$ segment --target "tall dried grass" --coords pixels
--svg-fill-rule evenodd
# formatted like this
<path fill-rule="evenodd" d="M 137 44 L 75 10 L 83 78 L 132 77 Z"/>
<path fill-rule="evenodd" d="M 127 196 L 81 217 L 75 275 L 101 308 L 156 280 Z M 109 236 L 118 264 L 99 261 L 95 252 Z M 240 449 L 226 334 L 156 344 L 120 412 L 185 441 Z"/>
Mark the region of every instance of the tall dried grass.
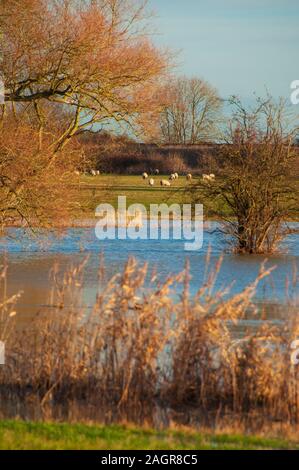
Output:
<path fill-rule="evenodd" d="M 6 337 L 6 364 L 0 368 L 0 409 L 2 416 L 42 419 L 92 420 L 106 422 L 131 421 L 139 424 L 166 425 L 172 421 L 213 426 L 229 417 L 252 428 L 272 425 L 270 423 L 297 424 L 299 416 L 298 368 L 290 363 L 290 343 L 299 336 L 299 317 L 288 312 L 282 326 L 260 321 L 258 329 L 245 331 L 244 320 L 247 313 L 256 309 L 253 300 L 258 282 L 270 273 L 263 265 L 256 281 L 239 294 L 232 295 L 229 288 L 215 291 L 215 281 L 222 262 L 207 271 L 206 280 L 195 296 L 189 294 L 190 275 L 188 265 L 182 273 L 159 282 L 156 273 L 150 274 L 147 265 L 139 266 L 135 259 L 129 259 L 122 273 L 105 281 L 103 264 L 99 270 L 99 292 L 92 310 L 81 306 L 85 262 L 61 276 L 57 267 L 52 271 L 51 313 L 42 311 L 23 329 L 16 322 L 12 325 L 15 297 L 8 299 L 4 296 L 1 302 L 1 338 Z M 235 333 L 241 324 L 243 333 Z M 1 280 L 6 278 L 4 269 Z"/>

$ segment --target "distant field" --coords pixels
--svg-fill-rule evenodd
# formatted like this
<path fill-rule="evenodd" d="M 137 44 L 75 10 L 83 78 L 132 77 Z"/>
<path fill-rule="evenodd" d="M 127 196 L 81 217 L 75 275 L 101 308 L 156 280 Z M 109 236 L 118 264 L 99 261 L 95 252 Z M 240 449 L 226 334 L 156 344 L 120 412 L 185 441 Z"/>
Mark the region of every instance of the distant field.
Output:
<path fill-rule="evenodd" d="M 246 450 L 295 449 L 299 449 L 299 444 L 294 442 L 284 440 L 234 434 L 217 434 L 201 433 L 194 431 L 158 431 L 147 429 L 119 426 L 92 426 L 77 424 L 53 424 L 12 421 L 1 421 L 0 426 L 0 450 L 26 450 L 30 449 L 37 450 L 119 450 L 205 450 L 209 449 L 218 450 Z"/>
<path fill-rule="evenodd" d="M 141 176 L 106 175 L 101 175 L 96 177 L 89 177 L 83 176 L 81 179 L 81 186 L 82 192 L 86 191 L 97 199 L 98 195 L 105 202 L 116 204 L 118 196 L 127 196 L 128 203 L 141 203 L 148 207 L 152 203 L 161 203 L 171 199 L 172 202 L 183 202 L 185 194 L 185 189 L 191 184 L 186 181 L 186 178 L 182 177 L 172 182 L 170 188 L 161 187 L 160 183 L 161 179 L 168 179 L 168 176 L 154 177 L 155 185 L 151 187 L 148 180 L 143 180 Z"/>
<path fill-rule="evenodd" d="M 118 196 L 127 196 L 127 206 L 136 203 L 142 203 L 148 210 L 151 204 L 158 204 L 165 203 L 169 204 L 176 203 L 181 204 L 190 202 L 190 195 L 186 194 L 186 189 L 192 187 L 192 183 L 187 182 L 186 178 L 182 176 L 178 180 L 172 181 L 170 188 L 161 187 L 160 183 L 161 179 L 168 179 L 169 175 L 161 175 L 154 177 L 155 183 L 154 187 L 149 186 L 148 180 L 143 180 L 141 176 L 111 175 L 101 175 L 96 177 L 82 176 L 80 179 L 80 203 L 83 213 L 93 213 L 97 205 L 101 203 L 110 203 L 115 207 L 117 206 Z"/>
<path fill-rule="evenodd" d="M 181 204 L 186 203 L 190 203 L 190 193 L 185 190 L 192 187 L 192 182 L 187 182 L 184 176 L 179 177 L 179 179 L 171 182 L 171 188 L 160 187 L 160 183 L 161 179 L 168 179 L 169 175 L 161 175 L 154 177 L 155 183 L 154 187 L 149 186 L 148 180 L 143 180 L 141 176 L 125 175 L 111 175 L 87 176 L 82 176 L 78 182 L 80 185 L 80 199 L 79 201 L 81 216 L 90 216 L 94 215 L 95 208 L 101 203 L 107 203 L 111 204 L 115 207 L 117 207 L 118 196 L 127 196 L 127 206 L 136 203 L 142 203 L 148 210 L 151 204 L 158 204 L 165 203 L 169 204 L 176 203 Z M 213 201 L 212 207 L 227 217 L 231 216 L 230 212 L 227 206 L 219 201 Z M 209 214 L 205 210 L 205 216 L 209 218 Z M 299 202 L 298 204 L 298 218 L 299 216 Z M 298 186 L 299 183 L 296 179 Z"/>

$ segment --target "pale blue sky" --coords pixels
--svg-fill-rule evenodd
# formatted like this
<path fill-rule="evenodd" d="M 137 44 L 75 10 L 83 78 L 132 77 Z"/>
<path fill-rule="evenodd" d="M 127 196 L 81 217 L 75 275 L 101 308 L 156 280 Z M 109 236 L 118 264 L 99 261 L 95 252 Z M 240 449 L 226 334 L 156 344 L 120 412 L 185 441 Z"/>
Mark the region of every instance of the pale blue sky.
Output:
<path fill-rule="evenodd" d="M 299 77 L 299 0 L 149 0 L 149 5 L 157 14 L 156 23 L 159 33 L 154 39 L 161 45 L 166 45 L 180 51 L 178 73 L 204 78 L 217 88 L 224 98 L 232 94 L 237 94 L 247 101 L 255 91 L 260 95 L 265 93 L 265 86 L 274 97 L 282 96 L 290 97 L 290 83 Z"/>

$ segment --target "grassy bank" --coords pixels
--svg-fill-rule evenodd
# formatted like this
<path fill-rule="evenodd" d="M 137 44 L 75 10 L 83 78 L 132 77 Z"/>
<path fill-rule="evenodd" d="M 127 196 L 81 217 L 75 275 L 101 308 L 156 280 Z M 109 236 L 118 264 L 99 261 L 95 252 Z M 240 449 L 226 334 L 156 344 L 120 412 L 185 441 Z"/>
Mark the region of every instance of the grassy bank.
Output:
<path fill-rule="evenodd" d="M 213 449 L 217 450 L 228 449 L 258 449 L 262 450 L 271 449 L 299 449 L 298 443 L 281 439 L 268 438 L 225 433 L 214 434 L 189 430 L 183 430 L 157 431 L 149 429 L 121 426 L 91 426 L 79 424 L 54 424 L 13 421 L 1 421 L 0 426 L 0 449 L 14 449 L 21 450 L 25 449 L 44 450 L 52 449 L 57 450 L 69 449 L 80 450 L 115 450 L 119 449 L 132 450 L 190 450 Z"/>

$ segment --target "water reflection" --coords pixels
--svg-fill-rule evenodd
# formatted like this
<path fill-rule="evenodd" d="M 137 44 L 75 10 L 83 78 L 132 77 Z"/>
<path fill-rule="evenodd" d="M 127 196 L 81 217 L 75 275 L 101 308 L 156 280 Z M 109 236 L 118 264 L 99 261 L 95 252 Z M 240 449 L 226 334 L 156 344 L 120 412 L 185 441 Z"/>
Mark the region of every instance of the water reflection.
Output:
<path fill-rule="evenodd" d="M 232 292 L 238 292 L 255 279 L 265 256 L 241 256 L 226 252 L 227 240 L 217 229 L 217 223 L 210 223 L 205 228 L 203 249 L 197 252 L 184 252 L 184 241 L 146 240 L 142 241 L 122 240 L 113 240 L 99 241 L 95 236 L 93 227 L 71 228 L 62 233 L 48 232 L 36 238 L 22 233 L 21 229 L 10 229 L 8 235 L 0 240 L 1 263 L 6 256 L 9 267 L 8 272 L 9 293 L 14 293 L 21 290 L 24 292 L 19 302 L 18 311 L 26 318 L 48 304 L 50 286 L 49 273 L 54 264 L 58 263 L 62 272 L 89 256 L 84 275 L 84 303 L 91 306 L 95 299 L 98 286 L 98 271 L 100 254 L 103 253 L 105 258 L 106 276 L 110 277 L 121 269 L 129 256 L 135 256 L 141 263 L 148 262 L 150 269 L 156 269 L 161 280 L 171 273 L 177 273 L 183 270 L 187 257 L 190 262 L 191 278 L 191 293 L 195 292 L 204 280 L 206 271 L 206 258 L 209 246 L 212 254 L 210 264 L 215 263 L 221 254 L 224 253 L 223 263 L 214 289 L 232 284 Z M 291 235 L 282 244 L 280 254 L 269 257 L 267 267 L 276 267 L 271 276 L 263 281 L 258 288 L 256 298 L 258 302 L 266 303 L 270 306 L 277 303 L 283 303 L 286 299 L 286 284 L 291 296 L 296 295 L 296 285 L 291 285 L 295 278 L 299 260 L 299 235 Z"/>

